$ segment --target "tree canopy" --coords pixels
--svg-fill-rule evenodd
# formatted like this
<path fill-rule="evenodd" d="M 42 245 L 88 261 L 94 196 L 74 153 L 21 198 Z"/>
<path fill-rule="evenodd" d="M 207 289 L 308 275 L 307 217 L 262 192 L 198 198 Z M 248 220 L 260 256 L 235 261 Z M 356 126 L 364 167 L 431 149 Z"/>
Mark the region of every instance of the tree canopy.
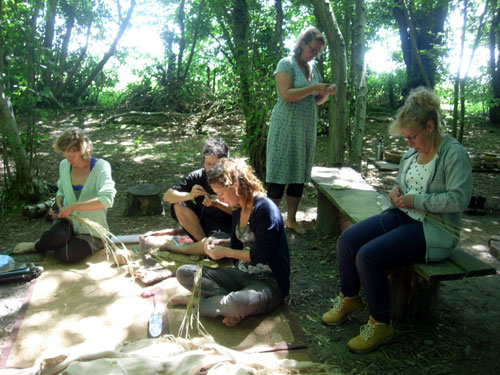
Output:
<path fill-rule="evenodd" d="M 341 93 L 321 109 L 320 132 L 335 132 L 330 145 L 331 163 L 359 165 L 363 129 L 357 125 L 363 119 L 361 98 L 369 108 L 384 106 L 394 110 L 404 99 L 410 89 L 420 85 L 431 86 L 446 98 L 451 98 L 457 73 L 450 70 L 447 59 L 461 38 L 467 50 L 490 51 L 488 64 L 476 64 L 477 73 L 461 86 L 462 107 L 488 114 L 493 123 L 500 124 L 500 55 L 499 51 L 500 9 L 497 0 L 424 0 L 318 1 L 288 0 L 82 0 L 0 0 L 0 86 L 2 103 L 4 168 L 13 167 L 19 173 L 26 169 L 36 175 L 36 148 L 37 126 L 47 108 L 72 108 L 76 106 L 95 106 L 111 108 L 118 112 L 129 110 L 138 111 L 192 113 L 212 107 L 241 110 L 245 123 L 245 142 L 250 160 L 260 177 L 264 174 L 267 125 L 276 97 L 273 72 L 278 60 L 288 54 L 295 39 L 306 26 L 317 25 L 328 36 L 335 28 L 339 31 L 332 34 L 324 54 L 317 59 L 325 81 L 335 82 Z M 398 32 L 401 44 L 392 57 L 401 65 L 392 71 L 378 72 L 369 67 L 364 74 L 364 51 L 376 43 L 382 29 Z M 149 28 L 156 30 L 159 38 L 155 56 L 145 56 L 127 46 L 126 40 Z M 133 58 L 136 62 L 134 73 L 138 79 L 128 83 L 121 81 L 117 71 Z M 14 117 L 23 115 L 21 139 L 14 139 L 12 134 L 17 133 Z M 463 34 L 457 34 L 456 13 L 462 11 Z M 324 19 L 320 9 L 330 9 L 330 16 Z M 345 55 L 345 69 L 339 61 L 339 54 Z M 359 21 L 361 7 L 367 19 Z M 27 157 L 18 156 L 21 148 Z"/>

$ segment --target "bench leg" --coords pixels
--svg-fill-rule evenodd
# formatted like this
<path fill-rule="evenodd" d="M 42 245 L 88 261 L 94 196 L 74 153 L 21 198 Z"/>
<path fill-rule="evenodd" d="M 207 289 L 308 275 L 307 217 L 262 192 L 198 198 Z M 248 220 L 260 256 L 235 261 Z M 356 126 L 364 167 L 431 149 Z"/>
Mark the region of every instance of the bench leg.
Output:
<path fill-rule="evenodd" d="M 390 291 L 391 317 L 396 320 L 407 322 L 427 321 L 436 319 L 436 307 L 439 290 L 439 281 L 429 282 L 414 272 L 412 266 L 398 268 L 388 272 Z"/>
<path fill-rule="evenodd" d="M 335 236 L 340 234 L 338 209 L 328 200 L 322 192 L 318 188 L 317 201 L 317 222 L 316 227 L 317 231 L 323 234 L 333 235 Z"/>

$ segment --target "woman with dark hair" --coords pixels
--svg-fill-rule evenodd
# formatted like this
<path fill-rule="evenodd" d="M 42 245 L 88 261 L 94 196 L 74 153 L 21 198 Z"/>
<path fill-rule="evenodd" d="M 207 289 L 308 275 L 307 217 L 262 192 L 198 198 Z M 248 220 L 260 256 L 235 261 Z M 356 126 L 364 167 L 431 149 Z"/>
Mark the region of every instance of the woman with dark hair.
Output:
<path fill-rule="evenodd" d="M 178 221 L 188 235 L 196 242 L 200 241 L 215 232 L 229 233 L 231 221 L 231 209 L 225 205 L 217 201 L 214 194 L 207 181 L 207 172 L 211 170 L 217 162 L 221 159 L 229 156 L 229 150 L 224 140 L 216 138 L 209 138 L 205 144 L 202 152 L 203 158 L 203 168 L 198 169 L 190 173 L 181 181 L 168 190 L 163 196 L 163 201 L 171 203 L 171 214 L 172 218 Z"/>
<path fill-rule="evenodd" d="M 288 245 L 282 217 L 276 205 L 264 195 L 262 184 L 248 165 L 241 159 L 222 159 L 208 174 L 208 181 L 220 200 L 237 209 L 233 214 L 231 239 L 208 238 L 205 242 L 205 253 L 213 259 L 232 258 L 235 264 L 235 268 L 202 269 L 201 290 L 202 297 L 199 302 L 200 316 L 223 316 L 223 323 L 228 326 L 233 326 L 249 315 L 266 313 L 275 310 L 289 293 L 290 262 Z M 184 265 L 177 270 L 176 276 L 181 285 L 192 291 L 198 266 Z M 188 304 L 189 298 L 185 296 L 177 296 L 171 299 L 173 305 Z"/>
<path fill-rule="evenodd" d="M 294 54 L 280 60 L 274 73 L 277 91 L 277 102 L 272 112 L 267 140 L 266 157 L 266 181 L 268 185 L 267 195 L 279 206 L 287 184 L 286 192 L 287 214 L 286 227 L 303 234 L 305 230 L 296 222 L 296 215 L 305 183 L 310 182 L 316 144 L 317 122 L 317 106 L 323 104 L 328 98 L 330 94 L 335 94 L 336 89 L 335 85 L 322 83 L 322 78 L 316 66 L 312 64 L 312 60 L 324 49 L 325 39 L 322 33 L 315 27 L 309 27 L 301 33 L 294 48 Z"/>
<path fill-rule="evenodd" d="M 60 163 L 59 170 L 58 190 L 56 196 L 56 209 L 50 211 L 53 218 L 57 219 L 54 225 L 36 242 L 25 242 L 17 244 L 13 250 L 14 254 L 33 252 L 44 252 L 48 250 L 55 250 L 56 257 L 63 263 L 73 263 L 91 255 L 95 251 L 103 248 L 103 244 L 98 234 L 77 220 L 71 220 L 70 215 L 90 219 L 108 230 L 106 217 L 107 209 L 112 207 L 116 193 L 115 184 L 112 178 L 110 165 L 107 161 L 92 156 L 93 146 L 88 137 L 79 128 L 68 128 L 55 140 L 54 149 L 62 154 L 64 158 Z"/>
<path fill-rule="evenodd" d="M 365 289 L 370 315 L 368 323 L 361 327 L 360 334 L 349 341 L 347 345 L 351 351 L 359 353 L 370 352 L 392 338 L 394 330 L 390 320 L 389 291 L 386 270 L 414 263 L 445 260 L 457 245 L 461 228 L 462 211 L 467 207 L 472 191 L 472 169 L 468 153 L 458 141 L 447 134 L 441 134 L 439 128 L 441 116 L 439 98 L 431 90 L 421 87 L 411 92 L 389 130 L 391 135 L 402 135 L 407 141 L 410 148 L 400 161 L 399 172 L 393 189 L 389 195 L 392 207 L 375 216 L 362 221 L 346 229 L 339 237 L 337 243 L 337 252 L 340 275 L 340 292 L 330 310 L 322 316 L 324 324 L 335 325 L 341 324 L 350 315 L 363 308 L 364 304 L 359 294 L 361 286 Z"/>

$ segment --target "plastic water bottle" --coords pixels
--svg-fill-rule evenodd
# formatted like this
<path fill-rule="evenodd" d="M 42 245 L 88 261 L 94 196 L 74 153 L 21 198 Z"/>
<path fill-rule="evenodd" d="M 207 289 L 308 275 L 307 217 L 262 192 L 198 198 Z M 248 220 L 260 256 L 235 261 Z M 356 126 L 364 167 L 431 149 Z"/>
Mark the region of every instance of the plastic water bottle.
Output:
<path fill-rule="evenodd" d="M 391 207 L 391 203 L 388 197 L 385 195 L 380 194 L 380 195 L 377 196 L 376 201 L 377 204 L 381 209 L 383 211 Z"/>
<path fill-rule="evenodd" d="M 149 322 L 148 330 L 151 337 L 155 338 L 160 336 L 162 332 L 162 316 L 160 312 L 155 307 L 151 315 Z"/>
<path fill-rule="evenodd" d="M 384 150 L 383 137 L 380 137 L 377 145 L 376 152 L 376 159 L 378 160 L 382 160 L 384 156 Z"/>

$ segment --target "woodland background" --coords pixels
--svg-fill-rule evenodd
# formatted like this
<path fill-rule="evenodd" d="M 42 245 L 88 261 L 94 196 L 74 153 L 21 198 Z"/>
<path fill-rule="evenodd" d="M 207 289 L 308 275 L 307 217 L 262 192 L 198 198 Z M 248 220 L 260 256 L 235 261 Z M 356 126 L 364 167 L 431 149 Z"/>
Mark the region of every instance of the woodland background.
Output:
<path fill-rule="evenodd" d="M 480 118 L 497 126 L 500 122 L 500 8 L 497 0 L 358 0 L 354 1 L 296 0 L 129 0 L 36 0 L 24 1 L 0 0 L 0 113 L 2 184 L 0 192 L 0 207 L 3 212 L 19 206 L 20 202 L 36 202 L 48 195 L 47 186 L 38 178 L 40 167 L 36 157 L 41 153 L 40 139 L 53 136 L 42 131 L 49 110 L 113 109 L 110 121 L 127 117 L 129 121 L 154 123 L 163 126 L 175 126 L 175 121 L 197 113 L 195 133 L 218 112 L 238 112 L 244 116 L 245 128 L 243 143 L 246 156 L 261 177 L 265 171 L 265 148 L 268 119 L 276 98 L 272 72 L 278 60 L 290 52 L 284 45 L 296 37 L 307 25 L 317 25 L 329 40 L 325 50 L 318 60 L 324 79 L 337 85 L 338 93 L 322 107 L 318 133 L 328 133 L 327 165 L 350 165 L 359 170 L 363 156 L 363 138 L 368 108 L 371 115 L 381 108 L 393 111 L 401 105 L 410 89 L 420 85 L 431 87 L 443 98 L 443 105 L 450 110 L 450 132 L 462 141 L 467 138 L 468 124 Z M 400 47 L 391 57 L 397 63 L 394 70 L 384 73 L 368 70 L 365 58 L 366 48 L 384 37 L 381 31 L 399 33 Z M 136 32 L 138 26 L 156 25 L 161 31 L 161 57 L 138 56 L 135 51 L 119 46 Z M 133 72 L 138 79 L 128 83 L 119 80 L 118 69 L 132 57 L 145 62 Z M 458 70 L 451 71 L 449 58 L 452 54 L 459 59 Z M 487 61 L 474 59 L 475 51 L 490 52 Z M 451 24 L 451 16 L 460 13 L 461 25 Z M 472 65 L 476 74 L 469 78 Z"/>

